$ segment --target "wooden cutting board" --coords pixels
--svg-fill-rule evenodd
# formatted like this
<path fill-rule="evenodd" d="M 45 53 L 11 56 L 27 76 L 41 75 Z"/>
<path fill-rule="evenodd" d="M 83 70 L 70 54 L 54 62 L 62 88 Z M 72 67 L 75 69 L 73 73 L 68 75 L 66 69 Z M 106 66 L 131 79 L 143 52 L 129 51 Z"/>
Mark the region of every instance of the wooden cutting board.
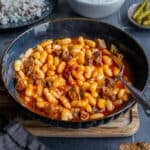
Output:
<path fill-rule="evenodd" d="M 126 114 L 121 116 L 117 119 L 107 124 L 106 124 L 99 126 L 86 129 L 67 129 L 50 126 L 41 122 L 34 120 L 32 120 L 23 115 L 17 108 L 15 105 L 15 104 L 11 98 L 4 92 L 0 92 L 0 107 L 1 113 L 2 113 L 9 119 L 13 119 L 18 121 L 22 123 L 27 130 L 33 134 L 38 136 L 49 137 L 73 137 L 71 138 L 78 137 L 121 137 L 130 136 L 136 133 L 139 127 L 139 123 L 140 124 L 137 105 L 131 110 L 126 113 Z"/>

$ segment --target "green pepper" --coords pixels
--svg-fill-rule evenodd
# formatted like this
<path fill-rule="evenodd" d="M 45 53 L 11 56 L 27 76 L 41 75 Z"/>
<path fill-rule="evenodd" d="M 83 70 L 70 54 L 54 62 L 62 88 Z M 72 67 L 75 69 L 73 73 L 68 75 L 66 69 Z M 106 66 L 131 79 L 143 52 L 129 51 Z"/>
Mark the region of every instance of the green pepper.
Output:
<path fill-rule="evenodd" d="M 52 85 L 52 81 L 48 80 L 50 81 L 47 81 L 48 88 L 49 87 L 53 86 Z"/>
<path fill-rule="evenodd" d="M 149 4 L 148 0 L 146 0 L 146 3 L 144 8 L 143 9 L 144 11 L 148 11 L 149 9 Z"/>
<path fill-rule="evenodd" d="M 140 14 L 140 16 L 136 19 L 138 20 L 142 20 L 150 15 L 150 10 L 148 11 L 146 11 Z"/>
<path fill-rule="evenodd" d="M 136 18 L 135 21 L 140 24 L 142 23 L 142 20 L 140 20 Z"/>
<path fill-rule="evenodd" d="M 142 13 L 145 6 L 146 6 L 146 1 L 148 0 L 144 0 L 139 6 L 136 11 L 135 11 L 133 15 L 133 19 L 135 19 Z"/>
<path fill-rule="evenodd" d="M 117 54 L 118 53 L 118 49 L 116 45 L 112 44 L 111 43 L 110 50 L 113 54 Z"/>
<path fill-rule="evenodd" d="M 145 20 L 143 23 L 143 25 L 148 26 L 150 26 L 150 20 Z"/>
<path fill-rule="evenodd" d="M 83 98 L 85 93 L 84 89 L 83 91 L 82 89 L 80 92 L 80 97 Z"/>

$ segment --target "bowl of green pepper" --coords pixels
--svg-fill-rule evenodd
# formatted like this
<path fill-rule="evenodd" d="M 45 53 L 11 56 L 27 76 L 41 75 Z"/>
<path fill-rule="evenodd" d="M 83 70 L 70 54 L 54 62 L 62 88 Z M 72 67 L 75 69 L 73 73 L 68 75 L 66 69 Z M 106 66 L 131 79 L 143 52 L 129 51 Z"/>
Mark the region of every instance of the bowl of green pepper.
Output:
<path fill-rule="evenodd" d="M 150 2 L 147 0 L 143 0 L 143 2 L 137 3 L 131 5 L 128 11 L 128 17 L 131 22 L 135 25 L 140 28 L 146 29 L 150 29 Z"/>

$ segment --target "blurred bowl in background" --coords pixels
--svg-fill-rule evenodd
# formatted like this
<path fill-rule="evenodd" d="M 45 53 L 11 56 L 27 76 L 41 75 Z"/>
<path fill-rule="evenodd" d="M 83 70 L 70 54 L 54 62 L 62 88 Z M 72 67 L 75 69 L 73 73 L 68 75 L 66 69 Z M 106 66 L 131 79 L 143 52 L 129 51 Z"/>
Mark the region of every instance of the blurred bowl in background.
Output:
<path fill-rule="evenodd" d="M 128 10 L 128 17 L 131 23 L 137 27 L 143 29 L 150 29 L 150 26 L 147 26 L 139 23 L 134 20 L 133 17 L 134 12 L 135 12 L 141 3 L 135 3 L 131 5 Z M 145 18 L 144 17 L 144 19 L 145 19 Z"/>
<path fill-rule="evenodd" d="M 119 10 L 121 6 L 122 6 L 125 1 L 126 0 L 67 0 L 69 4 L 73 11 L 80 15 L 85 16 L 83 17 L 96 18 L 102 18 L 108 16 L 112 14 L 118 10 Z"/>

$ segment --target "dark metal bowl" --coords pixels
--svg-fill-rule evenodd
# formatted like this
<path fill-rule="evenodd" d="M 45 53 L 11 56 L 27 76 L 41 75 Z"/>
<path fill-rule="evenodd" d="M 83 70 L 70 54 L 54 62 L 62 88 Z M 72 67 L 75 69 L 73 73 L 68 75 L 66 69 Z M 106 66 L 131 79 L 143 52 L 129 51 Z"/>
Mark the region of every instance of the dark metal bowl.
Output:
<path fill-rule="evenodd" d="M 74 122 L 60 121 L 52 120 L 30 111 L 24 104 L 22 104 L 20 100 L 16 90 L 14 86 L 14 72 L 13 65 L 14 61 L 18 58 L 20 54 L 24 52 L 29 48 L 33 47 L 43 40 L 46 39 L 51 38 L 53 39 L 63 37 L 75 37 L 81 35 L 92 38 L 104 38 L 108 44 L 113 43 L 117 45 L 119 49 L 125 56 L 131 67 L 133 74 L 134 81 L 133 83 L 135 87 L 141 90 L 143 89 L 147 81 L 148 77 L 148 62 L 144 50 L 140 46 L 133 38 L 123 31 L 109 24 L 90 19 L 74 18 L 65 18 L 67 19 L 56 20 L 45 23 L 32 28 L 28 30 L 19 36 L 13 41 L 5 52 L 3 57 L 2 68 L 2 78 L 6 88 L 15 101 L 21 106 L 22 111 L 29 115 L 33 118 L 43 121 L 51 125 L 62 127 L 71 128 L 86 128 L 95 126 L 106 123 L 112 120 L 117 118 L 119 115 L 123 114 L 127 111 L 132 108 L 136 102 L 132 97 L 129 101 L 125 106 L 116 112 L 104 118 L 99 120 L 80 122 Z"/>

